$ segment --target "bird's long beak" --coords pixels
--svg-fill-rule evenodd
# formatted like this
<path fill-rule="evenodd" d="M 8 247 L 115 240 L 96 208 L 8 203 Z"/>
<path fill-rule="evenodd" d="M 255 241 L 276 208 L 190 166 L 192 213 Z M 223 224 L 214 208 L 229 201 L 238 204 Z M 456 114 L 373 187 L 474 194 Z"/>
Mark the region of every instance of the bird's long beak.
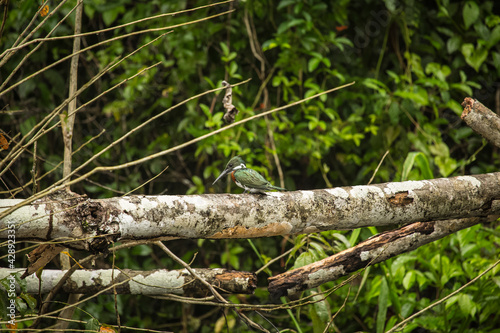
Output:
<path fill-rule="evenodd" d="M 212 185 L 213 185 L 220 179 L 226 175 L 230 172 L 230 169 L 225 169 L 213 183 Z"/>

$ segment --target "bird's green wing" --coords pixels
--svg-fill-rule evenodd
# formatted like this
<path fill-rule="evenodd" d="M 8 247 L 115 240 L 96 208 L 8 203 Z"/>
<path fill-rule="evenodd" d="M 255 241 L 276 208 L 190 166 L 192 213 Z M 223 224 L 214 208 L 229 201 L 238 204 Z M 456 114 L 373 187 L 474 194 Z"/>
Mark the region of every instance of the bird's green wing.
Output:
<path fill-rule="evenodd" d="M 240 180 L 242 183 L 251 187 L 258 189 L 264 189 L 268 188 L 271 184 L 260 174 L 256 171 L 252 169 L 243 169 L 235 171 L 235 174 Z"/>

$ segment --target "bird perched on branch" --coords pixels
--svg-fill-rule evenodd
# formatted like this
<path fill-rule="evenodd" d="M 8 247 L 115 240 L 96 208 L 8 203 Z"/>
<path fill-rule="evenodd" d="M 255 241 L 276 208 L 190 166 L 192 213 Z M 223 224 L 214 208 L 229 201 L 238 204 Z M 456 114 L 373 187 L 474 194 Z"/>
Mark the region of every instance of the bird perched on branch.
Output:
<path fill-rule="evenodd" d="M 248 191 L 251 193 L 258 193 L 265 194 L 264 191 L 274 190 L 285 191 L 287 189 L 275 186 L 274 186 L 255 170 L 246 167 L 244 160 L 240 156 L 235 156 L 227 164 L 225 169 L 213 183 L 212 186 L 220 179 L 225 175 L 230 174 L 232 179 L 236 185 L 244 189 L 244 194 Z"/>

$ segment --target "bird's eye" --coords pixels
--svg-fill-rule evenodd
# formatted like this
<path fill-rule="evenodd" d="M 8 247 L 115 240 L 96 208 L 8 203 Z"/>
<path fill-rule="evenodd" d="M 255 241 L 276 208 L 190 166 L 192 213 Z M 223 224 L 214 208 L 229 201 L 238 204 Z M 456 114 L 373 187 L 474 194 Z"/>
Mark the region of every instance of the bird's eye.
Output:
<path fill-rule="evenodd" d="M 233 166 L 231 162 L 228 166 L 231 167 Z"/>

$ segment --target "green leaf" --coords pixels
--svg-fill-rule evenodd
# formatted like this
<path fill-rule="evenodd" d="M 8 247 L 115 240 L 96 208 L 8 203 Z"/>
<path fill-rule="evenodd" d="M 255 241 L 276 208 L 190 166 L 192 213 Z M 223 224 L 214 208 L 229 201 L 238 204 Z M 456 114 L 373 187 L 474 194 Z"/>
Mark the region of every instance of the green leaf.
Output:
<path fill-rule="evenodd" d="M 449 100 L 446 104 L 446 106 L 455 112 L 457 116 L 460 116 L 462 113 L 463 109 L 459 103 L 454 100 Z M 470 97 L 473 94 L 469 94 Z"/>
<path fill-rule="evenodd" d="M 311 242 L 310 241 L 309 246 L 315 249 L 319 260 L 323 259 L 327 257 L 327 255 L 324 250 L 321 244 L 320 244 L 316 242 Z"/>
<path fill-rule="evenodd" d="M 278 11 L 279 10 L 290 5 L 295 3 L 297 1 L 293 0 L 281 0 L 277 7 Z"/>
<path fill-rule="evenodd" d="M 472 96 L 473 94 L 472 88 L 468 85 L 464 83 L 454 83 L 450 85 L 450 88 L 459 90 L 469 96 Z"/>
<path fill-rule="evenodd" d="M 86 322 L 85 327 L 86 330 L 99 331 L 100 327 L 100 324 L 98 320 L 94 318 L 92 318 Z"/>
<path fill-rule="evenodd" d="M 322 58 L 322 62 L 324 63 L 326 67 L 330 68 L 331 67 L 331 63 L 329 59 L 327 58 Z"/>
<path fill-rule="evenodd" d="M 224 42 L 220 42 L 219 44 L 222 50 L 224 55 L 227 56 L 228 56 L 230 52 L 228 47 L 226 43 Z"/>
<path fill-rule="evenodd" d="M 230 258 L 230 263 L 233 268 L 237 270 L 239 270 L 240 266 L 240 260 L 238 256 L 231 255 Z"/>
<path fill-rule="evenodd" d="M 315 311 L 316 303 L 313 305 L 315 306 L 309 307 L 309 314 L 310 316 L 313 329 L 313 333 L 321 333 L 323 332 L 326 325 L 324 323 L 319 316 L 319 314 Z"/>
<path fill-rule="evenodd" d="M 418 166 L 422 174 L 422 178 L 425 179 L 432 179 L 435 177 L 434 176 L 427 158 L 422 152 L 415 157 Z"/>
<path fill-rule="evenodd" d="M 320 295 L 316 291 L 310 290 L 310 294 L 315 296 L 312 297 L 314 306 L 310 308 L 310 312 L 313 318 L 317 317 L 313 326 L 315 332 L 322 333 L 324 329 L 330 318 L 330 310 L 329 305 L 327 299 L 324 299 L 324 295 Z"/>
<path fill-rule="evenodd" d="M 277 34 L 281 34 L 290 28 L 296 26 L 305 22 L 303 19 L 291 19 L 293 20 L 283 22 L 278 28 Z"/>
<path fill-rule="evenodd" d="M 29 80 L 19 85 L 18 90 L 21 99 L 27 99 L 28 96 L 32 94 L 35 89 L 37 88 L 36 84 L 34 80 Z"/>
<path fill-rule="evenodd" d="M 500 25 L 500 16 L 496 15 L 490 15 L 486 18 L 485 22 L 487 26 L 491 28 L 492 27 L 497 26 L 495 25 Z"/>
<path fill-rule="evenodd" d="M 434 177 L 427 158 L 422 152 L 409 152 L 403 166 L 402 176 L 401 180 L 403 181 L 408 180 L 408 176 L 414 165 L 416 162 L 421 172 L 422 179 L 433 179 Z"/>
<path fill-rule="evenodd" d="M 474 316 L 477 310 L 475 303 L 473 301 L 471 296 L 467 294 L 462 294 L 458 295 L 458 301 L 460 309 L 464 315 L 469 316 Z"/>
<path fill-rule="evenodd" d="M 295 269 L 312 263 L 315 261 L 313 253 L 310 251 L 306 251 L 308 252 L 301 253 L 295 261 L 293 268 Z"/>
<path fill-rule="evenodd" d="M 407 272 L 403 279 L 403 287 L 407 290 L 409 290 L 414 284 L 416 279 L 416 275 L 414 271 L 412 270 Z"/>
<path fill-rule="evenodd" d="M 308 63 L 308 70 L 309 72 L 313 72 L 318 66 L 321 61 L 321 59 L 315 58 L 311 58 Z"/>
<path fill-rule="evenodd" d="M 349 239 L 349 245 L 351 247 L 355 245 L 357 241 L 361 231 L 361 228 L 358 228 L 353 230 Z"/>
<path fill-rule="evenodd" d="M 150 256 L 150 255 L 152 252 L 152 250 L 150 246 L 146 245 L 142 244 L 144 245 L 139 245 L 132 248 L 130 252 L 131 254 L 139 256 Z"/>
<path fill-rule="evenodd" d="M 456 303 L 457 303 L 459 298 L 460 294 L 456 295 L 455 295 L 449 298 L 446 302 L 445 309 L 447 309 L 452 306 Z"/>
<path fill-rule="evenodd" d="M 20 296 L 22 298 L 26 301 L 27 304 L 30 309 L 35 309 L 37 305 L 37 301 L 34 297 L 30 295 L 25 293 L 21 293 Z"/>
<path fill-rule="evenodd" d="M 436 156 L 434 160 L 435 164 L 438 166 L 440 173 L 443 177 L 448 177 L 457 167 L 458 166 L 456 160 L 450 157 L 444 156 Z"/>
<path fill-rule="evenodd" d="M 264 52 L 268 50 L 272 49 L 278 46 L 278 45 L 274 39 L 273 39 L 265 41 L 262 45 L 262 49 Z"/>
<path fill-rule="evenodd" d="M 433 145 L 429 146 L 429 149 L 432 154 L 438 156 L 448 157 L 450 155 L 448 146 L 443 142 L 438 142 Z"/>
<path fill-rule="evenodd" d="M 221 60 L 227 63 L 236 58 L 237 55 L 236 52 L 230 52 L 229 55 L 225 56 L 223 56 L 222 55 Z"/>
<path fill-rule="evenodd" d="M 467 44 L 463 44 L 461 50 L 464 57 L 467 63 L 468 64 L 476 70 L 476 72 L 479 71 L 479 68 L 481 65 L 486 59 L 488 55 L 488 50 L 480 45 L 476 50 L 473 45 L 469 43 L 465 43 Z"/>
<path fill-rule="evenodd" d="M 116 7 L 107 9 L 102 13 L 102 17 L 104 22 L 106 26 L 110 26 L 117 18 L 119 14 L 123 14 L 125 11 L 125 7 L 120 5 Z"/>
<path fill-rule="evenodd" d="M 332 236 L 336 238 L 344 244 L 345 248 L 347 248 L 351 247 L 351 243 L 349 241 L 343 234 L 339 233 L 333 233 Z"/>
<path fill-rule="evenodd" d="M 488 49 L 496 45 L 500 42 L 500 25 L 498 26 L 497 26 L 492 30 L 489 38 L 487 41 L 486 45 Z"/>
<path fill-rule="evenodd" d="M 422 89 L 417 92 L 417 93 L 413 92 L 403 91 L 397 91 L 393 94 L 395 95 L 404 98 L 409 99 L 415 102 L 424 106 L 428 105 L 429 101 L 428 100 L 428 96 L 426 90 Z"/>
<path fill-rule="evenodd" d="M 368 78 L 364 80 L 363 79 L 362 84 L 365 86 L 372 89 L 376 90 L 380 93 L 383 93 L 384 96 L 386 92 L 390 91 L 388 87 L 382 82 L 378 80 L 370 78 Z"/>
<path fill-rule="evenodd" d="M 463 12 L 463 17 L 466 30 L 467 29 L 478 19 L 480 12 L 479 6 L 473 1 L 469 1 L 464 5 Z"/>
<path fill-rule="evenodd" d="M 384 276 L 381 282 L 380 288 L 380 292 L 378 300 L 378 310 L 376 324 L 376 333 L 380 333 L 384 332 L 385 325 L 387 313 L 389 295 L 389 291 L 387 282 Z"/>
<path fill-rule="evenodd" d="M 95 7 L 87 5 L 83 7 L 85 14 L 92 20 L 94 16 L 96 10 Z"/>

